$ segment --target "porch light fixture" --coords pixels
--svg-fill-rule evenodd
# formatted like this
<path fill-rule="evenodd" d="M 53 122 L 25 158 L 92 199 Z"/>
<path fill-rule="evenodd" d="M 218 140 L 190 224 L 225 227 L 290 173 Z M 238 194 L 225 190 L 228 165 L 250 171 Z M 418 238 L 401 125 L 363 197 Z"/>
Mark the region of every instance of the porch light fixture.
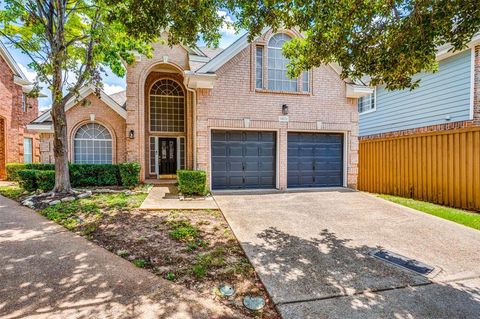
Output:
<path fill-rule="evenodd" d="M 129 137 L 130 139 L 134 139 L 135 135 L 134 134 L 134 130 L 130 130 L 129 133 Z"/>
<path fill-rule="evenodd" d="M 288 115 L 288 106 L 287 104 L 283 104 L 282 107 L 282 114 L 284 115 Z"/>

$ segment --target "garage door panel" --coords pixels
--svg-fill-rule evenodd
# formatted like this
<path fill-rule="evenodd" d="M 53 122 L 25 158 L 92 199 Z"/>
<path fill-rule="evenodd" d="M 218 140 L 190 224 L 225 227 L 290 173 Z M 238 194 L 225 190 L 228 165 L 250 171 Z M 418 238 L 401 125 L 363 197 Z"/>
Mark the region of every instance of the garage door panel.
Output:
<path fill-rule="evenodd" d="M 287 183 L 288 187 L 312 187 L 339 186 L 343 186 L 343 134 L 310 133 L 288 133 L 288 146 Z"/>
<path fill-rule="evenodd" d="M 274 188 L 276 179 L 275 165 L 276 147 L 276 134 L 272 132 L 246 131 L 212 131 L 212 187 L 214 189 L 266 188 Z M 228 151 L 224 152 L 221 149 L 213 151 L 220 143 Z M 222 141 L 217 140 L 218 137 Z"/>

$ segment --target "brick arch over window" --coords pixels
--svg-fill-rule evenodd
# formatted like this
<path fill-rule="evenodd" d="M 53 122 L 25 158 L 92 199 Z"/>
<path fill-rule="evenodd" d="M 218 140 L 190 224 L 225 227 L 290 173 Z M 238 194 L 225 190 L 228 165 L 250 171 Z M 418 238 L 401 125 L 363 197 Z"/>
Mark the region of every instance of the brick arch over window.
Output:
<path fill-rule="evenodd" d="M 151 132 L 158 132 L 181 133 L 185 132 L 185 93 L 181 85 L 172 79 L 164 78 L 155 82 L 152 86 L 149 92 L 150 124 L 149 122 Z"/>
<path fill-rule="evenodd" d="M 111 134 L 105 126 L 97 123 L 87 123 L 79 127 L 76 132 L 73 139 L 73 145 L 74 163 L 97 164 L 111 164 L 113 161 L 113 139 Z"/>

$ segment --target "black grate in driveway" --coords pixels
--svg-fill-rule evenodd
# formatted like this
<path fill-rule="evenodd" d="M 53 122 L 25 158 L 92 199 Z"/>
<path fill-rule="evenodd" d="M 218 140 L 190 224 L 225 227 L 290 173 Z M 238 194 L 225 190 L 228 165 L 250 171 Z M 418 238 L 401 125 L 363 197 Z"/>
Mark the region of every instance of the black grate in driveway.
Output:
<path fill-rule="evenodd" d="M 420 262 L 394 253 L 386 250 L 379 250 L 371 254 L 377 258 L 409 270 L 410 270 L 422 275 L 427 275 L 431 273 L 434 269 L 433 267 L 427 265 Z"/>

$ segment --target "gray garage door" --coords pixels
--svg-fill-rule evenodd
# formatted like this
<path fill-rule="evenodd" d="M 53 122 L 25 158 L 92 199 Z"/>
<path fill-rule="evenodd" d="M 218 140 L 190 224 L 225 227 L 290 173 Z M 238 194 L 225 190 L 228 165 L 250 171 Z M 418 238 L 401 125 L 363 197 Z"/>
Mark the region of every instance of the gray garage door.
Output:
<path fill-rule="evenodd" d="M 276 136 L 274 132 L 240 131 L 222 131 L 216 130 L 212 132 L 212 189 L 235 189 L 258 188 L 275 188 L 275 170 Z"/>
<path fill-rule="evenodd" d="M 343 185 L 343 134 L 337 134 L 299 133 L 288 133 L 288 165 L 287 183 L 288 187 L 331 187 Z"/>

